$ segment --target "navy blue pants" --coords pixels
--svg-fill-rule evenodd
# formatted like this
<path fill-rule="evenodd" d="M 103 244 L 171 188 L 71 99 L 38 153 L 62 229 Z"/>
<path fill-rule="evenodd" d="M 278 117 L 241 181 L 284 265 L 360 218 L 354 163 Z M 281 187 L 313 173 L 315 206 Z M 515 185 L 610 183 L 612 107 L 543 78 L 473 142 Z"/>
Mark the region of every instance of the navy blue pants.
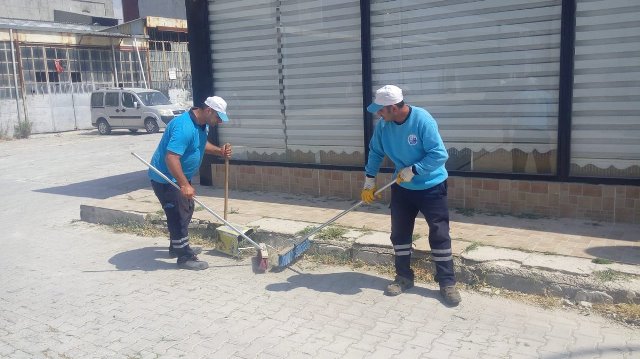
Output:
<path fill-rule="evenodd" d="M 429 242 L 436 271 L 435 280 L 441 286 L 447 286 L 456 284 L 451 247 L 451 239 L 449 233 L 449 215 L 447 199 L 447 183 L 445 181 L 433 187 L 423 190 L 408 190 L 394 183 L 391 188 L 391 215 L 392 225 L 391 239 L 394 249 L 396 274 L 403 277 L 414 280 L 414 273 L 410 266 L 412 249 L 412 238 L 415 222 L 418 212 L 423 214 L 429 226 Z"/>
<path fill-rule="evenodd" d="M 170 184 L 159 183 L 151 180 L 153 190 L 161 204 L 166 215 L 168 228 L 170 235 L 170 248 L 178 257 L 177 263 L 182 263 L 190 259 L 195 258 L 195 254 L 189 245 L 188 228 L 190 222 L 194 211 L 194 201 L 183 196 L 179 190 Z"/>

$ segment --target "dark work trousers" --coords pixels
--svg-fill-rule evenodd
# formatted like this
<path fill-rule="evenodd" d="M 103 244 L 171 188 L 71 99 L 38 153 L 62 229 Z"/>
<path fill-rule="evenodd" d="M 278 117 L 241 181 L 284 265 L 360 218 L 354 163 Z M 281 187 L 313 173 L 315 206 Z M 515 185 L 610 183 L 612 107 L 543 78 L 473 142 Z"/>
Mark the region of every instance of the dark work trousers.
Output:
<path fill-rule="evenodd" d="M 414 280 L 414 273 L 410 266 L 412 247 L 412 238 L 415 222 L 418 212 L 423 214 L 429 226 L 429 242 L 436 271 L 435 280 L 442 286 L 455 285 L 454 267 L 451 248 L 451 239 L 449 233 L 449 215 L 447 199 L 447 183 L 445 181 L 433 187 L 423 190 L 408 190 L 394 183 L 391 188 L 391 218 L 392 222 L 391 239 L 394 249 L 396 274 L 405 278 Z"/>
<path fill-rule="evenodd" d="M 163 208 L 167 218 L 167 223 L 170 236 L 170 249 L 178 256 L 177 263 L 183 263 L 190 259 L 195 258 L 195 254 L 189 245 L 188 228 L 192 216 L 194 211 L 194 201 L 183 196 L 179 190 L 170 184 L 159 183 L 151 180 L 153 189 Z"/>

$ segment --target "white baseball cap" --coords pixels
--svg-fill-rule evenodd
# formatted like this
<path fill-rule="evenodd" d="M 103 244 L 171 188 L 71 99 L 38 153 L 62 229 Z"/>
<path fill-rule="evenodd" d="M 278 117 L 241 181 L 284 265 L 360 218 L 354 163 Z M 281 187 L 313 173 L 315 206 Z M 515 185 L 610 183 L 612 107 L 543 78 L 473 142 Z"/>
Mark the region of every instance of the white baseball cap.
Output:
<path fill-rule="evenodd" d="M 376 91 L 375 100 L 367 107 L 367 111 L 375 114 L 376 113 L 385 106 L 393 105 L 403 101 L 403 96 L 402 91 L 399 87 L 392 85 L 385 85 Z"/>
<path fill-rule="evenodd" d="M 218 96 L 214 96 L 206 98 L 204 104 L 216 111 L 221 120 L 225 122 L 229 121 L 226 111 L 227 105 L 226 101 L 222 98 Z"/>

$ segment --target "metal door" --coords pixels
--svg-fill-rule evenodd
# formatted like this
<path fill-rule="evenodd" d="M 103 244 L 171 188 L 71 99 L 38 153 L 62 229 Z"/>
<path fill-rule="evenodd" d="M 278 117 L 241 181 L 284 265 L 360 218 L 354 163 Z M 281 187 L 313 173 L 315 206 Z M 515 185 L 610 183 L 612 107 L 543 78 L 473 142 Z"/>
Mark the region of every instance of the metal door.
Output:
<path fill-rule="evenodd" d="M 122 119 L 122 125 L 126 127 L 132 128 L 137 127 L 143 127 L 142 111 L 140 108 L 141 104 L 139 99 L 132 93 L 124 90 L 121 94 L 121 100 L 120 115 Z"/>
<path fill-rule="evenodd" d="M 117 127 L 122 126 L 123 122 L 122 117 L 120 113 L 120 91 L 112 91 L 110 92 L 106 92 L 105 97 L 105 112 L 108 117 L 109 124 L 113 127 Z"/>

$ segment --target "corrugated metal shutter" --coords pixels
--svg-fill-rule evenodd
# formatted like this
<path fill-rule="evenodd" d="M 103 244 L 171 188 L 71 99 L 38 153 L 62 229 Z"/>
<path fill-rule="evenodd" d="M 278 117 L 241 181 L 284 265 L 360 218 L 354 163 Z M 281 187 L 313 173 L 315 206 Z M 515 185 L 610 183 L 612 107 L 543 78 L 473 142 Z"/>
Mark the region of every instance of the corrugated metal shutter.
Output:
<path fill-rule="evenodd" d="M 598 1 L 578 1 L 577 5 L 573 111 L 572 130 L 572 165 L 583 166 L 592 165 L 605 170 L 611 166 L 617 169 L 626 169 L 640 164 L 640 3 L 636 0 L 600 0 Z M 583 167 L 577 174 L 589 175 L 591 170 Z"/>
<path fill-rule="evenodd" d="M 230 123 L 221 126 L 219 134 L 222 141 L 231 143 L 237 146 L 246 146 L 246 151 L 271 154 L 285 152 L 285 136 L 280 103 L 280 87 L 278 71 L 278 50 L 274 1 L 270 0 L 211 0 L 209 4 L 209 17 L 215 94 L 227 99 Z"/>
<path fill-rule="evenodd" d="M 363 152 L 363 139 L 359 2 L 335 0 L 240 0 L 211 1 L 209 5 L 213 75 L 216 94 L 228 100 L 231 123 L 220 126 L 220 140 L 247 147 L 245 151 L 263 154 L 286 154 L 287 161 L 310 161 L 308 156 L 296 157 L 294 152 L 314 153 L 315 162 L 322 162 L 320 152 L 348 153 Z"/>
<path fill-rule="evenodd" d="M 372 63 L 374 90 L 387 83 L 404 87 L 409 103 L 428 109 L 438 121 L 443 139 L 448 148 L 494 151 L 498 149 L 547 152 L 556 149 L 559 70 L 561 1 L 534 0 L 441 1 L 387 1 L 373 0 L 372 5 Z"/>
<path fill-rule="evenodd" d="M 360 29 L 359 1 L 329 0 L 282 0 L 281 4 L 282 56 L 287 142 L 288 148 L 293 151 L 312 152 L 317 153 L 321 151 L 341 153 L 363 152 L 362 93 Z"/>

